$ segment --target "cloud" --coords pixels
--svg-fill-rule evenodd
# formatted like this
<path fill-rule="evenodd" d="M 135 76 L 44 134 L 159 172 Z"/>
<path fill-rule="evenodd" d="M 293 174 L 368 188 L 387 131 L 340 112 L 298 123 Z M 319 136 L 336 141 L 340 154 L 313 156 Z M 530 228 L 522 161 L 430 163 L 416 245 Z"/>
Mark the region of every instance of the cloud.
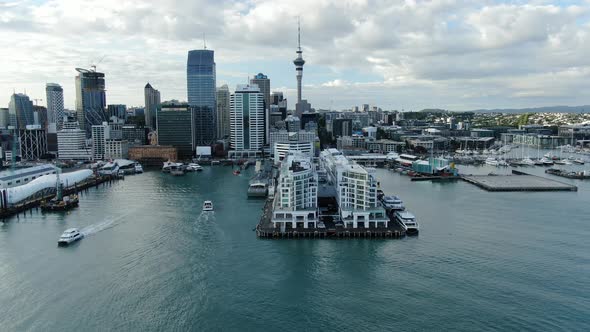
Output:
<path fill-rule="evenodd" d="M 292 61 L 296 42 L 296 17 L 301 16 L 304 57 L 304 97 L 317 107 L 348 107 L 368 102 L 382 107 L 409 108 L 435 107 L 463 109 L 489 107 L 537 106 L 558 103 L 577 104 L 590 102 L 580 91 L 587 91 L 590 63 L 590 2 L 584 1 L 563 3 L 558 1 L 502 2 L 487 0 L 476 2 L 464 0 L 415 1 L 367 0 L 301 0 L 297 1 L 265 0 L 224 1 L 206 0 L 189 1 L 173 0 L 152 1 L 134 0 L 52 0 L 43 2 L 25 0 L 0 3 L 0 42 L 8 47 L 0 55 L 0 102 L 7 104 L 13 88 L 27 91 L 36 98 L 43 98 L 45 82 L 57 82 L 64 85 L 67 106 L 74 107 L 74 67 L 86 67 L 104 57 L 98 68 L 107 74 L 107 103 L 143 104 L 143 87 L 148 80 L 160 90 L 165 99 L 186 99 L 185 63 L 188 50 L 202 47 L 205 36 L 208 48 L 215 50 L 219 81 L 232 87 L 250 73 L 262 71 L 269 74 L 272 83 L 284 87 L 287 98 L 293 98 L 295 83 Z"/>

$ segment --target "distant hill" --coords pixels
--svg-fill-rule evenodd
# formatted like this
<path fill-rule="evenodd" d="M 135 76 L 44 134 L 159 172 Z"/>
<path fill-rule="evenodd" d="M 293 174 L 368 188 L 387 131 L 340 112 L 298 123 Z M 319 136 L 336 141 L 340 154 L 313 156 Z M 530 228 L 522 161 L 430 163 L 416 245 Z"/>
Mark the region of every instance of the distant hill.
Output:
<path fill-rule="evenodd" d="M 480 109 L 471 111 L 471 112 L 482 113 L 513 113 L 517 114 L 526 113 L 583 113 L 590 112 L 590 105 L 585 105 L 581 106 L 553 106 L 532 108 L 512 109 Z"/>

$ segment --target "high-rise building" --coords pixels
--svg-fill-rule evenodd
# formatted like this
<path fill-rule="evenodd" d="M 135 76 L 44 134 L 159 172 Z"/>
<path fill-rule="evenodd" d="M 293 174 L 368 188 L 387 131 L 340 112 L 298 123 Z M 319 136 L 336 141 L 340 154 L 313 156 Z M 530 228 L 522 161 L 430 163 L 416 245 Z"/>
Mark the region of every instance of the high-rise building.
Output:
<path fill-rule="evenodd" d="M 80 125 L 80 129 L 85 131 L 87 138 L 91 137 L 91 129 L 93 125 L 98 125 L 107 120 L 105 109 L 106 107 L 105 81 L 105 77 L 104 73 L 97 72 L 94 70 L 89 70 L 80 68 L 76 68 L 79 74 L 75 77 L 76 93 L 76 109 L 78 121 Z"/>
<path fill-rule="evenodd" d="M 217 138 L 225 138 L 230 136 L 230 92 L 227 84 L 217 88 Z"/>
<path fill-rule="evenodd" d="M 160 98 L 160 92 L 152 87 L 148 82 L 144 88 L 145 104 L 144 114 L 145 118 L 145 126 L 152 129 L 155 129 L 156 123 L 156 119 L 157 113 L 160 108 L 161 101 Z"/>
<path fill-rule="evenodd" d="M 0 128 L 2 128 L 4 129 L 8 127 L 9 123 L 9 109 L 7 108 L 0 108 Z"/>
<path fill-rule="evenodd" d="M 250 84 L 258 86 L 260 90 L 264 97 L 264 103 L 265 115 L 264 119 L 265 135 L 265 145 L 269 140 L 269 135 L 270 113 L 270 80 L 267 76 L 262 73 L 258 73 L 254 78 L 250 80 Z"/>
<path fill-rule="evenodd" d="M 274 92 L 272 92 L 270 98 L 270 104 L 273 105 L 279 105 L 279 102 L 284 101 L 283 92 L 277 91 Z"/>
<path fill-rule="evenodd" d="M 62 130 L 59 130 L 57 134 L 58 154 L 58 159 L 63 160 L 92 160 L 92 151 L 86 147 L 86 136 L 84 131 L 79 128 L 79 124 L 76 122 L 64 122 Z"/>
<path fill-rule="evenodd" d="M 99 125 L 92 125 L 92 154 L 94 160 L 101 160 L 105 159 L 106 143 L 107 140 L 110 139 L 110 128 L 108 123 L 104 122 Z"/>
<path fill-rule="evenodd" d="M 341 118 L 339 119 L 333 119 L 332 122 L 332 133 L 334 137 L 351 136 L 352 134 L 352 119 L 345 119 Z"/>
<path fill-rule="evenodd" d="M 265 113 L 263 96 L 259 88 L 255 85 L 238 85 L 235 92 L 230 98 L 230 150 L 230 156 L 254 156 L 260 153 L 264 145 L 265 133 L 265 126 L 264 119 Z"/>
<path fill-rule="evenodd" d="M 214 143 L 217 134 L 216 115 L 216 68 L 214 60 L 214 51 L 205 49 L 203 50 L 192 50 L 188 52 L 187 69 L 187 87 L 188 103 L 195 111 L 194 124 L 195 128 L 194 143 L 197 145 L 209 145 Z"/>
<path fill-rule="evenodd" d="M 113 117 L 114 116 L 118 118 L 118 119 L 125 120 L 127 119 L 127 110 L 126 105 L 122 104 L 111 104 L 107 106 L 107 112 L 109 117 Z"/>
<path fill-rule="evenodd" d="M 27 125 L 34 125 L 33 104 L 27 95 L 19 93 L 12 95 L 9 105 L 9 125 L 14 127 L 18 129 L 25 129 Z"/>
<path fill-rule="evenodd" d="M 179 159 L 187 159 L 191 158 L 195 149 L 194 142 L 194 111 L 191 106 L 185 103 L 166 102 L 162 104 L 161 109 L 157 114 L 158 141 L 159 145 L 172 146 L 177 149 Z"/>
<path fill-rule="evenodd" d="M 46 86 L 47 113 L 48 127 L 47 129 L 48 133 L 56 133 L 57 131 L 62 129 L 65 115 L 64 111 L 64 107 L 63 88 L 59 84 L 55 83 L 47 83 Z"/>

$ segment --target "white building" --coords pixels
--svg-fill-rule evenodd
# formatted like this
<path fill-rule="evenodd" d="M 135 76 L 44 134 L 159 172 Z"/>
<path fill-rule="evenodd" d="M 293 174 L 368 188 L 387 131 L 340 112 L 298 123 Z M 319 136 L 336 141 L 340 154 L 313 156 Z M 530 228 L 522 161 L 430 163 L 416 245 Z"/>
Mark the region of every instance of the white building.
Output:
<path fill-rule="evenodd" d="M 265 120 L 264 97 L 257 85 L 238 85 L 234 94 L 230 95 L 230 157 L 247 157 L 259 155 L 264 145 L 265 135 Z"/>
<path fill-rule="evenodd" d="M 45 164 L 43 165 L 0 172 L 0 188 L 4 189 L 19 186 L 28 183 L 33 180 L 41 176 L 51 174 L 56 174 L 58 169 L 54 166 L 49 164 Z"/>
<path fill-rule="evenodd" d="M 64 109 L 63 88 L 59 84 L 53 83 L 47 83 L 46 86 L 47 110 L 48 133 L 55 133 L 63 128 L 64 116 L 65 114 Z"/>
<path fill-rule="evenodd" d="M 314 142 L 300 142 L 296 140 L 293 141 L 275 142 L 273 152 L 275 165 L 283 160 L 288 154 L 300 153 L 310 158 L 314 156 Z"/>
<path fill-rule="evenodd" d="M 62 130 L 58 131 L 57 135 L 58 151 L 58 159 L 63 160 L 92 160 L 92 151 L 86 145 L 86 141 L 85 132 L 79 128 L 78 122 L 64 122 Z"/>
<path fill-rule="evenodd" d="M 377 199 L 377 181 L 374 175 L 374 170 L 366 169 L 353 161 L 349 161 L 341 152 L 335 149 L 323 150 L 320 156 L 320 164 L 326 172 L 328 176 L 328 182 L 336 187 L 336 197 L 340 211 L 340 216 L 346 227 L 351 227 L 355 228 L 362 227 L 366 228 L 373 227 L 387 227 L 389 221 L 386 212 Z"/>
<path fill-rule="evenodd" d="M 275 228 L 280 228 L 282 232 L 287 228 L 315 228 L 318 221 L 317 199 L 318 187 L 318 176 L 314 166 L 310 158 L 300 154 L 291 154 L 281 163 L 279 178 L 273 204 L 273 208 L 272 221 Z"/>
<path fill-rule="evenodd" d="M 128 157 L 129 144 L 127 140 L 115 139 L 107 139 L 105 142 L 105 148 L 104 159 L 127 159 Z"/>
<path fill-rule="evenodd" d="M 110 126 L 105 121 L 100 125 L 92 125 L 92 155 L 94 160 L 105 160 L 106 142 L 110 137 Z"/>

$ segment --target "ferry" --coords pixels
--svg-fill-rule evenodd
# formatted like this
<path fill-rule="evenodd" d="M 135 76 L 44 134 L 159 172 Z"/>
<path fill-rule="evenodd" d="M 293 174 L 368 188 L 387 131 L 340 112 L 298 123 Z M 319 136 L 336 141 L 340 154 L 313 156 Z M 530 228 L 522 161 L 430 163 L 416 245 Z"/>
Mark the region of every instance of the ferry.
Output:
<path fill-rule="evenodd" d="M 76 228 L 71 228 L 66 230 L 65 230 L 58 240 L 58 245 L 61 246 L 66 246 L 83 238 L 83 234 Z"/>
<path fill-rule="evenodd" d="M 268 194 L 268 188 L 267 183 L 266 183 L 259 181 L 253 181 L 249 186 L 247 191 L 248 197 L 266 197 Z"/>
<path fill-rule="evenodd" d="M 407 211 L 397 211 L 395 214 L 395 219 L 399 222 L 406 232 L 407 235 L 413 235 L 418 233 L 419 231 L 419 226 L 414 215 L 411 213 Z"/>
<path fill-rule="evenodd" d="M 208 200 L 204 201 L 202 210 L 205 211 L 213 211 L 213 205 L 212 201 Z"/>
<path fill-rule="evenodd" d="M 101 167 L 98 171 L 99 174 L 105 176 L 115 176 L 117 175 L 119 171 L 119 167 L 117 163 L 115 162 L 108 162 L 108 163 Z"/>
<path fill-rule="evenodd" d="M 396 196 L 384 196 L 381 200 L 383 207 L 388 210 L 402 211 L 405 210 L 405 207 L 402 200 L 398 197 Z"/>
<path fill-rule="evenodd" d="M 168 161 L 163 163 L 162 172 L 166 173 L 170 173 L 172 168 L 173 167 L 177 167 L 182 166 L 182 163 L 176 163 Z"/>

